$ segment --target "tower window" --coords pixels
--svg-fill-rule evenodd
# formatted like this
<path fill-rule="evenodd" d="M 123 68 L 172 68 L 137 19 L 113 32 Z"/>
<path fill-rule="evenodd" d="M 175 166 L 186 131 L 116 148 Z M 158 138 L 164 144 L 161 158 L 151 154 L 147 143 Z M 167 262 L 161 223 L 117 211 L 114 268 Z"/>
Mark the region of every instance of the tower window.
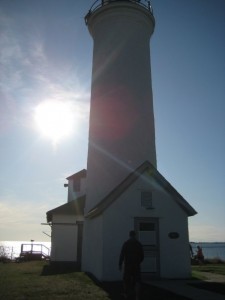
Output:
<path fill-rule="evenodd" d="M 146 191 L 142 191 L 141 194 L 141 206 L 148 209 L 153 208 L 152 203 L 152 192 Z"/>

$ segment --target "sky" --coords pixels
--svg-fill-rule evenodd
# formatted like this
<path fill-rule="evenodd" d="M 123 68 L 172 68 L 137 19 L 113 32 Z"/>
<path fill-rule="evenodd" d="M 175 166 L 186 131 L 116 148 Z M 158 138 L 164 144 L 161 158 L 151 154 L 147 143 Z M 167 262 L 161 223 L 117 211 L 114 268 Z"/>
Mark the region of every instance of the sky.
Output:
<path fill-rule="evenodd" d="M 49 241 L 50 226 L 40 224 L 46 222 L 46 212 L 67 202 L 67 189 L 63 187 L 67 177 L 86 167 L 87 162 L 88 130 L 93 43 L 83 19 L 94 0 L 0 0 L 0 234 L 0 241 L 18 241 L 22 240 Z M 191 241 L 202 242 L 225 241 L 225 80 L 225 0 L 151 0 L 156 22 L 155 30 L 150 42 L 151 54 L 152 83 L 154 103 L 157 160 L 158 170 L 173 186 L 198 212 L 196 216 L 189 218 L 189 233 Z M 61 132 L 59 127 L 54 135 L 46 125 L 43 113 L 38 118 L 38 112 L 55 102 L 58 112 L 65 124 Z M 64 115 L 64 110 L 69 110 L 69 114 Z"/>

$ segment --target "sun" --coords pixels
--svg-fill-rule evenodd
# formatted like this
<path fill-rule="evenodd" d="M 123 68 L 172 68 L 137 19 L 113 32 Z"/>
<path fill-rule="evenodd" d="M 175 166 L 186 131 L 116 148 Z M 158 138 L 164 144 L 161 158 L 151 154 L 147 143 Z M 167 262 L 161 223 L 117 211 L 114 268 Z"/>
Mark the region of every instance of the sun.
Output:
<path fill-rule="evenodd" d="M 52 141 L 53 145 L 57 145 L 60 141 L 70 136 L 74 129 L 74 125 L 75 115 L 74 108 L 70 102 L 54 100 L 47 100 L 40 103 L 35 109 L 34 113 L 34 117 L 35 123 L 40 133 L 44 136 Z"/>

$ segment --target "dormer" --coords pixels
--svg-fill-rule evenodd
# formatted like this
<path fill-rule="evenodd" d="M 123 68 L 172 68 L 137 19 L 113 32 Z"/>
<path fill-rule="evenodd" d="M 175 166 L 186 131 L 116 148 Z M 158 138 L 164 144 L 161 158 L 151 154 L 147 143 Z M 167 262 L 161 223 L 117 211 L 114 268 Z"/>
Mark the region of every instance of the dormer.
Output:
<path fill-rule="evenodd" d="M 79 197 L 85 195 L 86 193 L 86 176 L 87 172 L 86 169 L 84 169 L 66 178 L 68 180 L 68 184 L 64 184 L 64 187 L 68 187 L 68 202 L 75 200 Z"/>

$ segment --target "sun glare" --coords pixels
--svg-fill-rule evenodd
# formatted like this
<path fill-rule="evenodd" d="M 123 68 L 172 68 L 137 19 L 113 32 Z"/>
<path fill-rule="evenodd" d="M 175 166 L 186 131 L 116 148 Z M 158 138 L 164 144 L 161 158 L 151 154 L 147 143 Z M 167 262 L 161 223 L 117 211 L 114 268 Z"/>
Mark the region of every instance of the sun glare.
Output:
<path fill-rule="evenodd" d="M 71 135 L 73 131 L 74 127 L 74 118 L 75 120 L 74 110 L 70 102 L 66 102 L 53 100 L 49 100 L 41 103 L 35 108 L 34 118 L 38 129 L 41 134 L 46 137 L 50 139 L 54 145 L 58 144 L 61 140 Z"/>

